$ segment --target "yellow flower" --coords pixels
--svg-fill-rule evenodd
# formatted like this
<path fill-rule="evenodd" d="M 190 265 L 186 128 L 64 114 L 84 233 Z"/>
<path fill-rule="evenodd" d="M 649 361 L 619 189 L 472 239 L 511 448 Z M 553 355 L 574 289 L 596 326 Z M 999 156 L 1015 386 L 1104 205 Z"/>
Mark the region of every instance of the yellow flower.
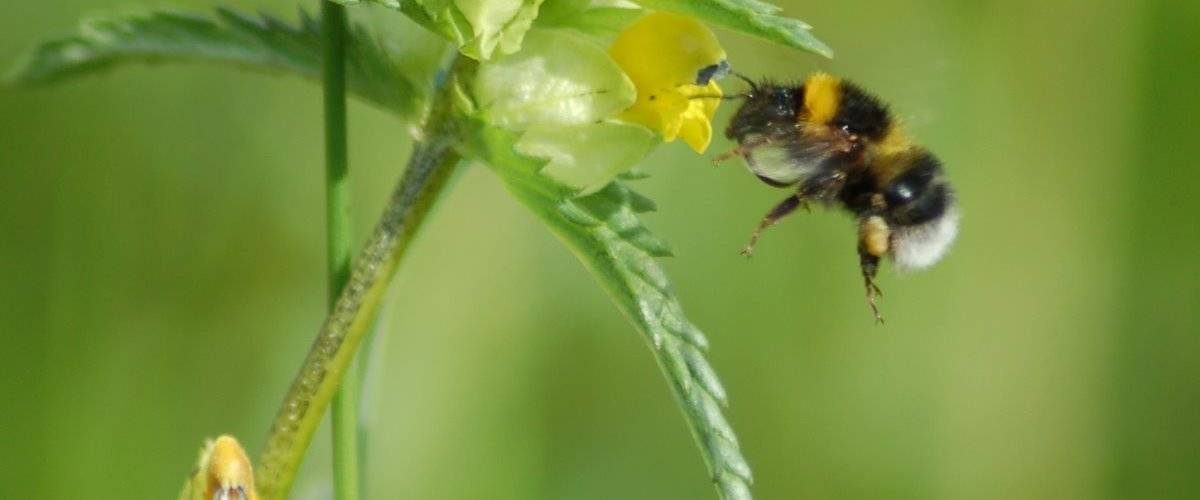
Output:
<path fill-rule="evenodd" d="M 672 141 L 679 137 L 700 154 L 709 146 L 712 134 L 711 120 L 720 102 L 721 90 L 713 78 L 728 70 L 725 52 L 712 32 L 702 24 L 686 16 L 662 12 L 653 12 L 638 19 L 620 33 L 609 50 L 610 54 L 635 85 L 637 92 L 637 101 L 622 113 L 620 119 L 643 125 L 661 134 L 664 141 Z"/>
<path fill-rule="evenodd" d="M 215 499 L 246 500 L 257 500 L 258 496 L 255 490 L 251 463 L 239 442 L 231 436 L 223 435 L 214 440 L 207 441 L 201 452 L 196 468 L 186 483 L 180 495 L 180 500 L 211 500 Z"/>

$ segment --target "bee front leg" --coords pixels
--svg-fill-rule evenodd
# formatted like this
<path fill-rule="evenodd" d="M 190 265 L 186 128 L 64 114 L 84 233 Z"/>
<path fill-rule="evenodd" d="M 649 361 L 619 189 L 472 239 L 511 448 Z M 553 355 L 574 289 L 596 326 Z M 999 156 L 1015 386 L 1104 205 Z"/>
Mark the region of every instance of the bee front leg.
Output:
<path fill-rule="evenodd" d="M 714 166 L 718 165 L 723 162 L 734 157 L 741 157 L 746 158 L 749 153 L 756 148 L 771 144 L 771 139 L 764 137 L 760 137 L 740 144 L 733 149 L 717 155 L 711 160 Z"/>
<path fill-rule="evenodd" d="M 799 207 L 807 205 L 799 194 L 794 194 L 778 204 L 764 217 L 760 223 L 752 233 L 748 243 L 741 251 L 742 256 L 750 257 L 763 231 L 777 223 L 781 219 L 789 214 Z"/>
<path fill-rule="evenodd" d="M 883 295 L 875 281 L 881 257 L 889 251 L 890 235 L 890 229 L 882 218 L 877 215 L 860 219 L 858 250 L 860 258 L 860 266 L 866 292 L 867 303 L 877 323 L 884 324 L 884 319 L 876 304 L 877 298 Z"/>

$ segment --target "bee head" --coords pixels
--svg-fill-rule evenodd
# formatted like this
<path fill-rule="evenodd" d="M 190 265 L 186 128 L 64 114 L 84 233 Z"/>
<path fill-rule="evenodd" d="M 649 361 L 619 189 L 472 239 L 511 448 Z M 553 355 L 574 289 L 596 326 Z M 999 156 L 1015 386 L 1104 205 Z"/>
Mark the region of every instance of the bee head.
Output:
<path fill-rule="evenodd" d="M 726 130 L 726 137 L 742 142 L 748 137 L 753 135 L 778 136 L 794 129 L 797 122 L 797 113 L 803 98 L 803 89 L 792 86 L 783 86 L 769 82 L 757 83 L 747 80 L 752 88 L 743 95 L 744 101 L 735 114 Z"/>

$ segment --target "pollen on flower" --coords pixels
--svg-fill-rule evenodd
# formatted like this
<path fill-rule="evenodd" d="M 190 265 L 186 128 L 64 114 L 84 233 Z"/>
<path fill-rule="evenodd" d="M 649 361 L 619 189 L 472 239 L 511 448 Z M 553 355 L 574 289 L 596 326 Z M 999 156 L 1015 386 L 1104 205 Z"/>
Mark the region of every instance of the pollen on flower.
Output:
<path fill-rule="evenodd" d="M 621 32 L 609 50 L 610 54 L 634 84 L 638 93 L 636 102 L 622 113 L 621 119 L 643 125 L 659 133 L 665 142 L 681 138 L 696 152 L 703 153 L 710 143 L 712 135 L 711 121 L 720 102 L 721 90 L 715 80 L 728 70 L 725 52 L 710 29 L 692 18 L 672 13 L 654 12 L 641 17 Z"/>

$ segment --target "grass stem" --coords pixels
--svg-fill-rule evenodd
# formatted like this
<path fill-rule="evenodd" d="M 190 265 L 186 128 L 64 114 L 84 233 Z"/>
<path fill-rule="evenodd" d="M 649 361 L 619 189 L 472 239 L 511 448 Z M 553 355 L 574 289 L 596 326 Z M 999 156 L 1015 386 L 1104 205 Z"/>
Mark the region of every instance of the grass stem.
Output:
<path fill-rule="evenodd" d="M 323 72 L 325 145 L 327 266 L 329 307 L 332 309 L 349 276 L 352 240 L 350 208 L 345 67 L 346 12 L 344 6 L 325 0 L 321 0 L 321 19 L 323 43 Z M 362 361 L 353 361 L 351 371 L 354 375 L 345 378 L 333 398 L 331 410 L 333 482 L 335 500 L 358 500 L 360 496 L 360 472 L 358 462 L 358 405 L 361 389 L 361 379 L 355 366 Z M 366 356 L 355 356 L 360 360 Z"/>
<path fill-rule="evenodd" d="M 402 258 L 433 204 L 446 187 L 461 159 L 453 149 L 455 138 L 452 128 L 453 86 L 445 81 L 440 84 L 424 126 L 422 139 L 414 144 L 407 168 L 390 198 L 370 237 L 355 258 L 347 280 L 292 383 L 274 419 L 256 471 L 256 484 L 263 500 L 283 500 L 290 491 L 300 464 L 337 387 L 351 370 L 351 362 L 375 319 L 382 298 Z M 457 58 L 451 68 L 463 63 Z"/>

